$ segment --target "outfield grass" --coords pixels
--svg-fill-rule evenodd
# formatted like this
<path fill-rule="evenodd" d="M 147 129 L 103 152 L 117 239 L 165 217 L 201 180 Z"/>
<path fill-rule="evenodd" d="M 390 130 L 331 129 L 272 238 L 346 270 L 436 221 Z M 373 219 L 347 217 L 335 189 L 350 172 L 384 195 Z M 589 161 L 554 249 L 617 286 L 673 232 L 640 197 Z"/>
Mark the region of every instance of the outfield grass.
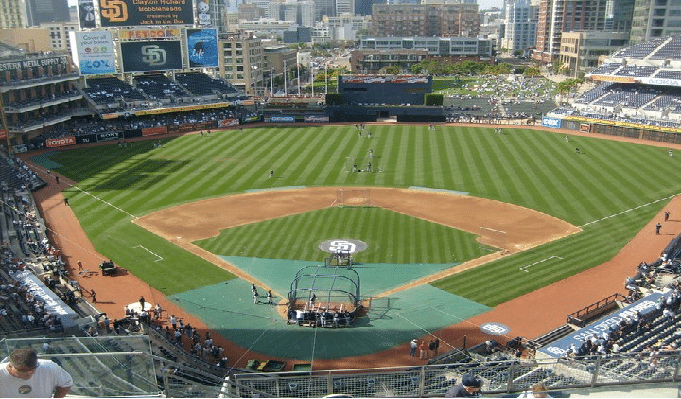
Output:
<path fill-rule="evenodd" d="M 49 158 L 62 165 L 57 171 L 78 182 L 79 189 L 72 187 L 64 193 L 98 251 L 168 295 L 228 279 L 233 276 L 130 223 L 132 217 L 181 203 L 248 190 L 293 186 L 377 186 L 400 187 L 418 186 L 458 191 L 528 207 L 581 226 L 680 192 L 681 182 L 673 178 L 681 165 L 679 158 L 670 158 L 664 148 L 577 137 L 566 143 L 563 135 L 519 129 L 498 137 L 491 129 L 479 127 L 438 127 L 437 131 L 428 131 L 426 126 L 367 126 L 374 138 L 359 138 L 353 126 L 337 126 L 245 129 L 214 133 L 211 137 L 189 136 L 166 140 L 163 148 L 155 148 L 148 142 L 126 147 L 108 146 L 77 149 L 53 153 Z M 661 201 L 584 227 L 583 233 L 518 254 L 436 283 L 438 287 L 490 306 L 497 304 L 608 260 L 638 232 L 667 201 Z M 382 173 L 343 173 L 348 157 L 356 157 L 359 165 L 367 163 L 370 148 L 374 150 L 373 168 L 381 167 Z M 541 273 L 518 273 L 518 267 L 558 255 L 563 260 L 544 262 Z M 163 254 L 164 262 L 147 263 L 135 247 L 141 244 L 154 253 Z M 400 228 L 396 245 L 419 241 Z M 292 225 L 291 229 L 315 227 L 324 221 L 308 219 L 309 226 Z M 267 179 L 270 169 L 275 169 L 277 179 Z M 355 224 L 362 225 L 368 222 L 357 218 Z M 575 154 L 574 147 L 580 147 L 583 154 Z M 279 229 L 291 231 L 286 224 Z M 242 242 L 256 242 L 243 237 Z"/>

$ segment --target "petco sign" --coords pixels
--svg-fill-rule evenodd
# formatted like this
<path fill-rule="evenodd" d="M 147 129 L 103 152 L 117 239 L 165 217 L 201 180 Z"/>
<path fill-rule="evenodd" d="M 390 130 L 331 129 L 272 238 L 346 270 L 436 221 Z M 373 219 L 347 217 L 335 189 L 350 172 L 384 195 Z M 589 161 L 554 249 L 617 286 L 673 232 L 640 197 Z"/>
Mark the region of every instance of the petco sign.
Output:
<path fill-rule="evenodd" d="M 560 119 L 546 117 L 542 117 L 542 126 L 553 128 L 560 128 L 562 120 Z"/>

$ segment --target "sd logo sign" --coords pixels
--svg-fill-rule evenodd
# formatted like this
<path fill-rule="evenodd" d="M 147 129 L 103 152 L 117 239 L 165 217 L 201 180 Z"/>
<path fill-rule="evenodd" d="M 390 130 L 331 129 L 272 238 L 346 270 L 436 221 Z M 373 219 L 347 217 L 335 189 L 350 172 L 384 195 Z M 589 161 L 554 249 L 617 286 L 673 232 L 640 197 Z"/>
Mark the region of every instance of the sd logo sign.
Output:
<path fill-rule="evenodd" d="M 318 245 L 320 249 L 325 252 L 334 254 L 339 253 L 353 254 L 364 250 L 368 247 L 366 243 L 362 241 L 351 239 L 335 239 L 324 241 Z"/>
<path fill-rule="evenodd" d="M 165 50 L 160 48 L 158 45 L 147 45 L 141 47 L 142 58 L 142 62 L 152 67 L 162 66 L 166 64 L 167 56 Z"/>
<path fill-rule="evenodd" d="M 126 22 L 129 17 L 127 5 L 123 1 L 119 0 L 101 0 L 100 3 L 101 17 L 108 20 L 109 22 L 116 23 Z"/>

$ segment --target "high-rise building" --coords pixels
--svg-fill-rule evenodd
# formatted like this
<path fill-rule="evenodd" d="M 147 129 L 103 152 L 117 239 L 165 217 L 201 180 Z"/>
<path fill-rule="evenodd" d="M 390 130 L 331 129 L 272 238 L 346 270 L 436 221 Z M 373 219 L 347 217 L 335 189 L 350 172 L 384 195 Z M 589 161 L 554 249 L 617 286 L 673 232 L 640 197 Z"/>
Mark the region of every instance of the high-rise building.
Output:
<path fill-rule="evenodd" d="M 70 14 L 68 0 L 26 0 L 26 12 L 28 24 L 30 26 L 38 26 L 43 23 L 58 22 L 66 22 L 70 21 Z"/>
<path fill-rule="evenodd" d="M 477 4 L 453 3 L 443 4 L 426 5 L 420 4 L 416 5 L 406 4 L 393 5 L 389 4 L 373 4 L 371 34 L 375 36 L 431 36 L 446 37 L 459 36 L 476 37 L 480 30 L 480 22 Z"/>
<path fill-rule="evenodd" d="M 504 23 L 505 31 L 501 47 L 511 51 L 524 51 L 535 46 L 538 14 L 539 8 L 532 5 L 531 0 L 518 0 L 514 2 L 507 2 L 505 12 L 506 18 Z"/>
<path fill-rule="evenodd" d="M 355 15 L 355 0 L 335 0 L 335 17 L 343 14 L 349 14 L 353 16 Z"/>
<path fill-rule="evenodd" d="M 374 0 L 356 0 L 355 5 L 355 15 L 360 15 L 364 16 L 373 14 L 372 13 L 372 8 L 373 4 L 382 2 L 384 1 Z"/>
<path fill-rule="evenodd" d="M 630 39 L 630 44 L 635 44 L 654 39 L 669 36 L 675 36 L 681 34 L 681 0 L 636 0 L 634 5 L 633 18 Z"/>
<path fill-rule="evenodd" d="M 220 35 L 218 42 L 220 65 L 218 71 L 219 75 L 224 79 L 228 80 L 236 87 L 250 95 L 262 95 L 264 89 L 263 82 L 263 50 L 262 41 L 255 37 L 250 33 L 237 33 L 233 34 Z"/>
<path fill-rule="evenodd" d="M 9 29 L 24 28 L 28 25 L 27 21 L 26 10 L 23 0 L 2 0 L 0 3 L 0 29 Z"/>
<path fill-rule="evenodd" d="M 537 37 L 532 58 L 543 63 L 550 63 L 557 58 L 560 50 L 561 36 L 562 32 L 581 31 L 628 31 L 631 27 L 634 0 L 540 0 L 539 13 L 537 27 Z M 649 0 L 653 1 L 673 1 L 671 0 Z"/>
<path fill-rule="evenodd" d="M 72 22 L 43 23 L 40 27 L 48 30 L 52 46 L 53 51 L 64 51 L 70 54 L 71 52 L 71 44 L 69 38 L 69 32 L 79 30 L 79 23 L 76 21 Z"/>
<path fill-rule="evenodd" d="M 331 17 L 336 16 L 335 0 L 314 0 L 315 6 L 315 15 L 316 13 L 315 20 L 317 21 L 321 21 L 325 15 Z"/>

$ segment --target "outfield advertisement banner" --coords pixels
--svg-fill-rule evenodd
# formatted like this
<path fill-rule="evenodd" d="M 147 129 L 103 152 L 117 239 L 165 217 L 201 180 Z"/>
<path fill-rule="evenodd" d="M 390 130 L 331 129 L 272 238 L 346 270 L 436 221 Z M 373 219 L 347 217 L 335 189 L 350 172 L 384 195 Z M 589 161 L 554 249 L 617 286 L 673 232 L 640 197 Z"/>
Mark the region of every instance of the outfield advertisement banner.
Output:
<path fill-rule="evenodd" d="M 221 102 L 219 103 L 206 104 L 175 107 L 161 108 L 149 110 L 145 110 L 135 111 L 136 116 L 148 115 L 152 115 L 176 112 L 184 112 L 205 109 L 209 109 L 226 108 L 231 106 L 231 103 Z"/>
<path fill-rule="evenodd" d="M 240 125 L 239 124 L 239 120 L 237 119 L 223 119 L 225 120 L 220 120 L 218 123 L 218 128 L 226 128 L 236 126 Z"/>
<path fill-rule="evenodd" d="M 109 141 L 117 139 L 122 138 L 122 132 L 109 132 L 105 133 L 98 133 L 97 136 L 98 141 Z"/>
<path fill-rule="evenodd" d="M 644 84 L 648 85 L 652 85 L 673 86 L 677 87 L 681 86 L 681 80 L 676 79 L 672 79 L 656 78 L 642 77 L 644 78 L 639 78 L 639 81 Z"/>
<path fill-rule="evenodd" d="M 123 72 L 143 72 L 169 70 L 177 70 L 182 69 L 182 54 L 180 41 L 157 41 L 120 42 L 123 67 Z"/>
<path fill-rule="evenodd" d="M 542 120 L 542 126 L 551 128 L 555 128 L 557 129 L 561 128 L 561 124 L 562 120 L 557 118 L 543 117 Z"/>
<path fill-rule="evenodd" d="M 69 137 L 64 137 L 57 139 L 46 139 L 45 142 L 46 147 L 50 147 L 51 148 L 64 146 L 76 144 L 76 139 L 72 136 L 67 136 Z"/>
<path fill-rule="evenodd" d="M 150 136 L 162 134 L 166 134 L 168 131 L 166 126 L 161 126 L 163 127 L 157 127 L 145 128 L 141 129 L 142 136 Z"/>
<path fill-rule="evenodd" d="M 602 81 L 621 83 L 634 83 L 637 81 L 632 77 L 619 76 L 603 75 L 591 75 L 591 80 Z"/>
<path fill-rule="evenodd" d="M 217 29 L 187 29 L 187 49 L 189 61 L 189 68 L 219 67 L 218 58 L 218 50 Z"/>
<path fill-rule="evenodd" d="M 79 70 L 82 75 L 107 74 L 116 73 L 114 47 L 113 40 L 111 32 L 106 31 L 76 32 L 69 32 L 71 44 L 73 51 L 74 62 L 79 66 Z"/>
<path fill-rule="evenodd" d="M 268 122 L 273 123 L 291 123 L 295 122 L 295 117 L 293 116 L 271 116 L 268 121 Z"/>
<path fill-rule="evenodd" d="M 217 121 L 206 121 L 208 122 L 190 123 L 192 124 L 176 125 L 168 126 L 167 129 L 168 133 L 183 133 L 202 130 L 207 129 L 213 129 L 217 127 Z"/>
<path fill-rule="evenodd" d="M 329 117 L 327 116 L 304 116 L 304 121 L 307 123 L 328 123 L 329 121 Z"/>
<path fill-rule="evenodd" d="M 89 135 L 84 135 L 76 136 L 76 143 L 79 144 L 86 144 L 93 143 L 97 142 L 97 135 L 95 134 L 87 134 Z"/>
<path fill-rule="evenodd" d="M 101 27 L 147 26 L 172 25 L 193 25 L 194 21 L 193 4 L 193 0 L 99 0 Z"/>

